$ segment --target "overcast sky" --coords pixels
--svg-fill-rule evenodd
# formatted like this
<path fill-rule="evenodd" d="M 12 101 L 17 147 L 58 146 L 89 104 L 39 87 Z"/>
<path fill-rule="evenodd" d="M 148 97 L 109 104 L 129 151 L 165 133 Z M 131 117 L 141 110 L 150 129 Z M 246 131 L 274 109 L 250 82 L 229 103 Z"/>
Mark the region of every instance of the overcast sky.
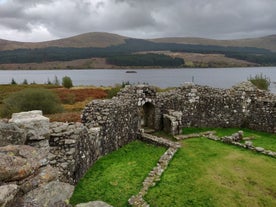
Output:
<path fill-rule="evenodd" d="M 89 32 L 108 32 L 138 38 L 174 37 L 178 36 L 185 37 L 199 37 L 223 39 L 231 39 L 257 37 L 274 34 L 276 34 L 276 0 L 0 0 L 0 39 L 5 39 L 21 41 L 43 41 L 62 38 Z"/>

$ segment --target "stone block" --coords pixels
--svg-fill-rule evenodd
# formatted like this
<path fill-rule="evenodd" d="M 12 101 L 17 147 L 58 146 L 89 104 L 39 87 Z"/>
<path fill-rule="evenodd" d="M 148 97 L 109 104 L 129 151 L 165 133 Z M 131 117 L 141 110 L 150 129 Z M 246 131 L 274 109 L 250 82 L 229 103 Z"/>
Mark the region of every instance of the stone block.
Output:
<path fill-rule="evenodd" d="M 9 121 L 10 123 L 14 123 L 18 125 L 18 126 L 26 131 L 27 135 L 27 140 L 39 140 L 48 139 L 50 134 L 49 125 L 50 125 L 49 120 L 49 118 L 42 116 L 42 111 L 34 110 L 36 111 L 22 112 L 18 113 L 14 113 Z"/>
<path fill-rule="evenodd" d="M 71 198 L 74 188 L 75 187 L 66 183 L 55 181 L 53 181 L 45 185 L 40 186 L 40 187 L 35 189 L 24 195 L 21 201 L 20 202 L 20 206 L 27 206 L 31 204 L 33 205 L 31 206 L 47 206 L 51 207 L 60 206 L 57 204 L 64 203 Z"/>
<path fill-rule="evenodd" d="M 8 145 L 10 146 L 1 147 L 0 150 L 0 182 L 19 181 L 29 176 L 39 169 L 40 167 L 44 165 L 44 159 L 46 162 L 46 158 L 47 154 L 42 153 L 37 149 L 30 146 L 20 145 L 21 146 L 12 145 Z"/>
<path fill-rule="evenodd" d="M 12 145 L 24 145 L 27 139 L 25 130 L 21 129 L 14 123 L 8 123 L 0 121 L 0 148 L 1 146 Z"/>
<path fill-rule="evenodd" d="M 76 207 L 112 207 L 112 206 L 102 201 L 90 201 L 92 202 L 77 204 Z"/>

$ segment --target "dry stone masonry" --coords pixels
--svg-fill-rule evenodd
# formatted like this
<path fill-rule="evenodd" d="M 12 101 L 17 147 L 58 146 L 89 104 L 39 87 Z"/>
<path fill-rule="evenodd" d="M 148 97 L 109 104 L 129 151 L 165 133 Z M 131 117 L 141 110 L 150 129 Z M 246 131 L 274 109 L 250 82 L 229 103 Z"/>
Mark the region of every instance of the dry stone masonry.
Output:
<path fill-rule="evenodd" d="M 109 100 L 94 100 L 85 107 L 82 114 L 82 123 L 52 123 L 38 111 L 15 114 L 10 121 L 0 121 L 0 193 L 0 204 L 4 206 L 19 198 L 21 203 L 36 200 L 45 201 L 36 194 L 44 191 L 44 196 L 52 197 L 50 192 L 45 191 L 45 186 L 64 185 L 56 182 L 61 181 L 68 185 L 68 193 L 63 197 L 52 199 L 51 206 L 70 195 L 72 189 L 68 183 L 75 184 L 99 158 L 117 149 L 138 138 L 144 139 L 147 137 L 152 142 L 156 142 L 148 136 L 142 136 L 140 132 L 142 128 L 146 130 L 163 130 L 174 135 L 180 134 L 183 127 L 244 127 L 267 132 L 276 133 L 276 95 L 259 90 L 247 81 L 229 89 L 216 89 L 204 86 L 199 86 L 192 84 L 186 84 L 180 87 L 164 92 L 157 92 L 155 87 L 144 85 L 127 86 L 119 92 L 117 96 Z M 11 170 L 7 167 L 12 163 L 18 167 Z M 244 145 L 251 149 L 252 143 L 248 141 Z M 267 150 L 255 147 L 256 151 L 265 152 Z M 29 154 L 37 155 L 35 159 Z M 172 144 L 167 142 L 170 149 Z M 54 189 L 59 190 L 58 186 Z"/>
<path fill-rule="evenodd" d="M 0 156 L 0 206 L 6 206 L 19 207 L 26 206 L 30 207 L 43 206 L 62 206 L 68 198 L 72 195 L 74 187 L 67 183 L 63 183 L 58 181 L 59 170 L 50 165 L 48 158 L 50 150 L 49 139 L 50 137 L 49 118 L 43 117 L 41 111 L 34 111 L 15 114 L 9 122 L 10 123 L 2 121 L 0 124 L 1 137 Z"/>

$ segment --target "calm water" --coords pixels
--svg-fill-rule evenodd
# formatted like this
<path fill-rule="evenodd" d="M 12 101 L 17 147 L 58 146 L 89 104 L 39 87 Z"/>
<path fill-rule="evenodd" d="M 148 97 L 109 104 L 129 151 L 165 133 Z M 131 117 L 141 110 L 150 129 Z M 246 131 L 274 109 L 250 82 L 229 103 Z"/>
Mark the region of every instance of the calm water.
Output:
<path fill-rule="evenodd" d="M 200 85 L 206 85 L 221 88 L 228 88 L 240 82 L 247 80 L 250 76 L 254 76 L 261 73 L 271 79 L 271 91 L 276 93 L 276 67 L 260 67 L 256 68 L 224 68 L 192 69 L 142 69 L 136 70 L 138 73 L 126 73 L 126 70 L 105 70 L 101 69 L 91 70 L 46 70 L 32 71 L 28 70 L 8 71 L 0 70 L 0 84 L 6 84 L 11 82 L 13 77 L 17 83 L 22 83 L 25 78 L 29 83 L 33 82 L 40 83 L 46 83 L 48 79 L 53 81 L 56 75 L 60 81 L 65 76 L 71 77 L 74 85 L 84 85 L 107 86 L 113 86 L 114 84 L 128 81 L 132 83 L 146 83 L 164 88 L 174 86 L 179 86 L 185 82 L 193 82 Z"/>

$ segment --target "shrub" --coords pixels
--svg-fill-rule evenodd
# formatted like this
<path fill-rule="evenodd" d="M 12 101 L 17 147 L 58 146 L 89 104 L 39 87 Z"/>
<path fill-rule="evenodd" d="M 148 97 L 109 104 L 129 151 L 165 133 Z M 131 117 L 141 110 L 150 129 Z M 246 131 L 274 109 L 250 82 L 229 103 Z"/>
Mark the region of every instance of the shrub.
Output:
<path fill-rule="evenodd" d="M 49 78 L 48 77 L 47 83 L 48 85 L 52 85 L 54 83 L 51 82 Z"/>
<path fill-rule="evenodd" d="M 46 89 L 34 88 L 28 88 L 12 94 L 5 99 L 3 101 L 3 109 L 1 113 L 2 118 L 3 117 L 7 117 L 11 115 L 13 113 L 24 111 L 37 110 L 42 110 L 44 114 L 50 114 L 60 112 L 63 110 L 59 98 L 52 92 Z"/>
<path fill-rule="evenodd" d="M 107 98 L 111 99 L 112 97 L 116 96 L 118 92 L 122 89 L 122 86 L 118 84 L 108 90 L 107 94 Z"/>
<path fill-rule="evenodd" d="M 22 83 L 24 85 L 28 85 L 28 83 L 27 79 L 24 79 Z"/>
<path fill-rule="evenodd" d="M 62 78 L 62 86 L 69 89 L 69 88 L 73 87 L 73 84 L 71 78 L 67 76 L 66 76 Z"/>
<path fill-rule="evenodd" d="M 258 88 L 262 90 L 268 90 L 270 85 L 270 79 L 268 77 L 264 76 L 263 75 L 262 73 L 260 74 L 255 75 L 255 77 L 250 77 L 248 80 L 252 83 Z"/>
<path fill-rule="evenodd" d="M 112 97 L 116 96 L 119 91 L 123 88 L 125 88 L 125 86 L 130 85 L 132 84 L 128 81 L 124 82 L 124 80 L 121 84 L 117 84 L 113 87 L 108 90 L 107 93 L 107 98 L 111 99 Z"/>
<path fill-rule="evenodd" d="M 15 78 L 12 78 L 11 83 L 11 85 L 17 85 L 17 82 L 13 79 Z"/>

